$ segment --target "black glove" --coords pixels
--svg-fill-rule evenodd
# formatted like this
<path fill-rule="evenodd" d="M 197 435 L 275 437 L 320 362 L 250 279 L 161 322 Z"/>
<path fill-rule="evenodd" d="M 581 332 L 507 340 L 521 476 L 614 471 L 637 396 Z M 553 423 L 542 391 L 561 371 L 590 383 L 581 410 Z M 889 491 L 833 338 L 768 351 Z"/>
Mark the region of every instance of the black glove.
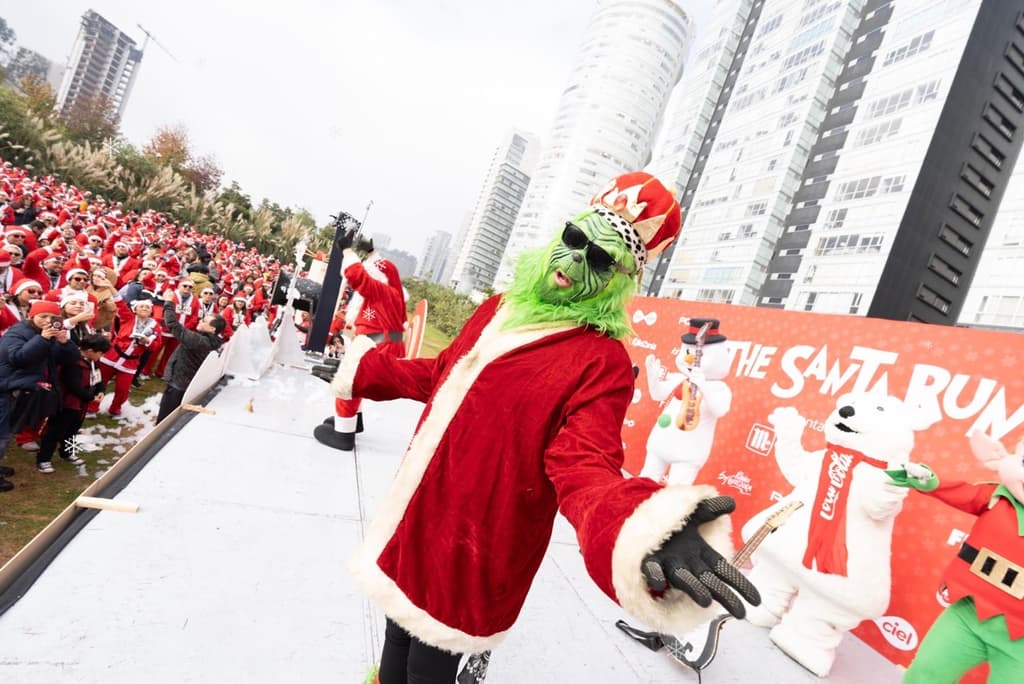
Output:
<path fill-rule="evenodd" d="M 311 370 L 312 374 L 324 381 L 330 383 L 333 379 L 337 371 L 341 359 L 331 358 L 325 358 L 322 364 L 314 365 Z"/>
<path fill-rule="evenodd" d="M 759 605 L 761 600 L 758 591 L 750 581 L 707 543 L 700 535 L 699 526 L 735 510 L 735 501 L 730 497 L 718 496 L 700 501 L 682 529 L 674 534 L 657 550 L 645 557 L 641 565 L 641 571 L 647 584 L 652 591 L 663 592 L 670 585 L 686 593 L 700 606 L 708 607 L 714 599 L 736 618 L 741 619 L 745 616 L 745 607 L 734 591 L 752 605 Z"/>
<path fill-rule="evenodd" d="M 368 254 L 374 250 L 374 247 L 372 239 L 360 236 L 356 241 L 354 248 L 356 251 L 364 254 Z"/>
<path fill-rule="evenodd" d="M 343 232 L 342 236 L 336 240 L 336 245 L 340 251 L 352 247 L 356 238 L 356 227 Z"/>

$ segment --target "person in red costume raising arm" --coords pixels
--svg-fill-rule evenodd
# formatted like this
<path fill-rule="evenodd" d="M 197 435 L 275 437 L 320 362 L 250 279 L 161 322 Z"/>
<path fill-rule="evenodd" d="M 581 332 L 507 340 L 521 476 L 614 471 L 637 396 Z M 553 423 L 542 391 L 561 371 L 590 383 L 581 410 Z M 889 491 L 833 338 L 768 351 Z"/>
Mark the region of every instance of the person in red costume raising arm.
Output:
<path fill-rule="evenodd" d="M 385 352 L 373 338 L 358 335 L 348 346 L 331 385 L 339 398 L 365 397 L 376 401 L 409 398 L 427 404 L 389 493 L 351 565 L 358 582 L 388 617 L 378 677 L 380 682 L 452 683 L 462 653 L 487 652 L 503 640 L 517 618 L 548 545 L 556 513 L 561 511 L 575 528 L 587 570 L 596 585 L 631 614 L 662 632 L 678 633 L 712 617 L 714 600 L 738 617 L 746 614 L 742 598 L 755 605 L 761 601 L 755 587 L 722 557 L 731 555 L 729 517 L 736 503 L 709 486 L 664 485 L 645 478 L 624 479 L 620 429 L 633 394 L 634 370 L 622 341 L 631 332 L 626 307 L 645 262 L 677 236 L 682 222 L 678 203 L 658 180 L 640 171 L 612 180 L 584 211 L 563 226 L 548 245 L 521 257 L 511 289 L 482 303 L 447 349 L 434 359 L 403 359 Z"/>
<path fill-rule="evenodd" d="M 337 243 L 343 251 L 342 270 L 347 285 L 353 292 L 346 309 L 346 320 L 352 322 L 355 334 L 371 340 L 380 353 L 402 358 L 405 354 L 404 333 L 406 314 L 405 300 L 399 271 L 393 263 L 379 255 L 374 249 L 372 240 L 355 236 L 355 230 L 350 230 Z M 314 436 L 319 442 L 344 451 L 352 451 L 355 446 L 355 433 L 362 431 L 361 416 L 359 412 L 360 400 L 358 396 L 351 398 L 336 398 L 335 403 L 335 414 L 314 429 Z M 360 254 L 366 255 L 364 260 L 360 260 Z"/>

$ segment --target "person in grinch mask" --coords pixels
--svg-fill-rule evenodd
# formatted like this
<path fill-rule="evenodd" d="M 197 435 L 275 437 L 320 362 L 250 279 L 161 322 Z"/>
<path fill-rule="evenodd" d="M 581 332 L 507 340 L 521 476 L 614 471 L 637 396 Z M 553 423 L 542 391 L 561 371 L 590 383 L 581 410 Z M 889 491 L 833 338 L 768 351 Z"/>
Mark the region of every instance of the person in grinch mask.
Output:
<path fill-rule="evenodd" d="M 756 606 L 761 600 L 755 588 L 722 556 L 731 552 L 728 515 L 736 504 L 710 486 L 665 486 L 645 478 L 624 479 L 620 429 L 633 393 L 633 367 L 622 341 L 630 332 L 626 306 L 644 262 L 678 235 L 681 222 L 679 205 L 663 185 L 647 173 L 635 172 L 616 178 L 593 200 L 589 208 L 564 225 L 550 245 L 522 256 L 510 291 L 484 301 L 449 347 L 433 359 L 402 359 L 381 352 L 373 340 L 358 335 L 348 347 L 331 385 L 338 397 L 383 400 L 410 398 L 427 404 L 388 495 L 351 565 L 358 582 L 388 617 L 378 677 L 381 684 L 410 681 L 452 683 L 462 654 L 488 651 L 498 644 L 515 622 L 548 545 L 556 512 L 562 512 L 575 529 L 586 566 L 595 584 L 632 615 L 665 633 L 680 633 L 714 615 L 713 600 L 741 618 L 746 612 L 737 594 Z"/>

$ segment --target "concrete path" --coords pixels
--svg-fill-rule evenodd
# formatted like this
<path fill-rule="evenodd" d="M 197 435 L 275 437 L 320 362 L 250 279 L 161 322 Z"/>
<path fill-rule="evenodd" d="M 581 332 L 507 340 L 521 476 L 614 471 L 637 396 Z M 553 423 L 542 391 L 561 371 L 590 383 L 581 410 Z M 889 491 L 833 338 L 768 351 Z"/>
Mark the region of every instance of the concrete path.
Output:
<path fill-rule="evenodd" d="M 138 514 L 101 512 L 60 554 L 23 599 L 0 618 L 0 682 L 7 684 L 309 683 L 361 682 L 382 646 L 383 616 L 362 597 L 347 572 L 347 562 L 387 488 L 422 406 L 408 401 L 363 404 L 367 430 L 360 438 L 356 457 L 324 447 L 311 439 L 312 428 L 332 411 L 327 385 L 298 370 L 277 367 L 258 383 L 234 381 L 211 402 L 215 415 L 197 415 L 117 498 L 141 504 Z M 570 527 L 562 519 L 522 615 L 506 643 L 493 654 L 489 683 L 579 683 L 611 684 L 697 681 L 695 674 L 625 638 L 613 624 L 625 615 L 589 581 Z M 706 683 L 821 682 L 773 647 L 762 630 L 734 620 L 726 625 L 718 658 L 702 675 Z M 898 670 L 856 638 L 847 636 L 829 682 L 886 684 L 901 679 Z"/>

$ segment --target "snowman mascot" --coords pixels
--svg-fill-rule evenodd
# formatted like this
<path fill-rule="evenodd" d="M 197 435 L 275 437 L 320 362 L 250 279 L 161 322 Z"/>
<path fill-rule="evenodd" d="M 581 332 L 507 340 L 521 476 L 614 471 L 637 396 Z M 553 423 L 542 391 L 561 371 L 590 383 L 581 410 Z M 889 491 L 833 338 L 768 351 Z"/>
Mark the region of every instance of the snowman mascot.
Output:
<path fill-rule="evenodd" d="M 726 336 L 719 333 L 719 320 L 707 318 L 692 318 L 689 322 L 689 331 L 682 336 L 682 346 L 675 358 L 679 373 L 667 373 L 655 355 L 648 355 L 645 362 L 650 396 L 653 400 L 661 402 L 671 397 L 647 439 L 645 460 L 640 476 L 660 481 L 668 467 L 668 484 L 692 484 L 709 457 L 712 448 L 717 421 L 731 409 L 732 392 L 724 380 L 728 375 L 731 358 Z"/>

